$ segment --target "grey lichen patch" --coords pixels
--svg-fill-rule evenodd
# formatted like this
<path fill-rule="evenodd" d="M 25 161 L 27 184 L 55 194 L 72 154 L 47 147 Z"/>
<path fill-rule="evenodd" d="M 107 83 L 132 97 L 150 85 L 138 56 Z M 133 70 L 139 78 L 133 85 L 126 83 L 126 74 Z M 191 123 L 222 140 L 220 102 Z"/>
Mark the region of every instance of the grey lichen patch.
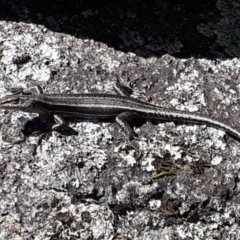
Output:
<path fill-rule="evenodd" d="M 80 236 L 84 239 L 110 239 L 114 232 L 113 222 L 114 220 L 114 215 L 111 210 L 105 206 L 95 205 L 97 204 L 91 204 L 87 206 L 84 204 L 71 204 L 70 201 L 67 205 L 57 208 L 55 214 L 56 219 L 60 222 L 63 220 L 69 220 L 68 228 L 59 229 L 59 234 L 62 238 L 66 238 Z M 49 238 L 54 236 L 54 234 L 49 233 Z"/>
<path fill-rule="evenodd" d="M 145 187 L 142 183 L 134 181 L 130 181 L 124 185 L 121 191 L 120 190 L 116 196 L 116 198 L 119 202 L 128 203 L 126 202 L 131 202 L 131 194 L 135 195 L 135 194 L 142 198 L 142 197 L 146 196 L 152 192 L 152 191 L 157 189 L 157 187 L 158 187 L 156 183 L 150 186 L 151 185 L 146 185 Z"/>

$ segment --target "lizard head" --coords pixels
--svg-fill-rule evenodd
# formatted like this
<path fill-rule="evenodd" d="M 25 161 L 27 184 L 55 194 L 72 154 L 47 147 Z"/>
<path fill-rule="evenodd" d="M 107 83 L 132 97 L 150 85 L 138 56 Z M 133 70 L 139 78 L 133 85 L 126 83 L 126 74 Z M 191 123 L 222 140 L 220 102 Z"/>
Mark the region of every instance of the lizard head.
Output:
<path fill-rule="evenodd" d="M 27 97 L 23 95 L 9 95 L 2 98 L 0 98 L 0 109 L 13 110 L 25 111 L 26 112 L 31 111 L 31 110 L 33 106 L 33 101 Z"/>

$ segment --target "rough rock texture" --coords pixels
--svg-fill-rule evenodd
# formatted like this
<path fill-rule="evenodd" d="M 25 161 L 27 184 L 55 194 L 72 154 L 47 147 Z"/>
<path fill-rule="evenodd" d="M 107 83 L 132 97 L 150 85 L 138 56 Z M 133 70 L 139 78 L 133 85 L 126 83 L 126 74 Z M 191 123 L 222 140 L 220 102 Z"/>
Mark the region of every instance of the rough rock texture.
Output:
<path fill-rule="evenodd" d="M 39 137 L 31 134 L 36 128 L 46 130 L 47 126 L 34 114 L 0 110 L 0 117 L 0 223 L 0 239 L 240 239 L 240 183 L 240 143 L 223 132 L 209 127 L 168 122 L 137 120 L 130 123 L 138 137 L 135 141 L 143 153 L 142 159 L 135 160 L 135 151 L 121 140 L 121 131 L 114 122 L 75 120 L 70 122 L 69 127 L 62 132 L 52 132 L 39 143 Z M 43 1 L 40 7 L 28 1 L 1 1 L 0 38 L 0 97 L 7 93 L 5 86 L 28 86 L 40 84 L 46 93 L 113 92 L 112 84 L 119 78 L 126 82 L 136 79 L 134 97 L 166 107 L 200 113 L 226 123 L 240 131 L 239 121 L 240 77 L 238 17 L 239 6 L 237 1 L 208 1 L 208 5 L 179 2 L 157 1 L 145 5 L 140 2 L 125 2 L 116 7 L 110 2 L 90 7 L 83 1 L 68 6 L 63 0 L 56 4 Z M 142 19 L 137 13 L 144 13 Z M 188 15 L 190 19 L 181 22 Z M 162 176 L 155 179 L 156 173 Z"/>

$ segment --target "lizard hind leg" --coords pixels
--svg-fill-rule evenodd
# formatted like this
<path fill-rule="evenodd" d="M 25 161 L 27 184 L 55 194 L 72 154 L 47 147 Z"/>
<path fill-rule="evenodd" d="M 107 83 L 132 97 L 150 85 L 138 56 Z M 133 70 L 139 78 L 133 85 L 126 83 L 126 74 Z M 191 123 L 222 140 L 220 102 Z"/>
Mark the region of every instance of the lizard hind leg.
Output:
<path fill-rule="evenodd" d="M 115 120 L 116 120 L 117 123 L 123 131 L 125 136 L 125 140 L 128 144 L 129 145 L 135 150 L 137 154 L 136 159 L 138 159 L 140 158 L 142 154 L 139 148 L 136 144 L 132 142 L 133 139 L 137 139 L 136 138 L 133 131 L 128 123 L 132 119 L 137 117 L 137 113 L 136 112 L 126 111 L 127 112 L 123 112 L 118 115 Z"/>

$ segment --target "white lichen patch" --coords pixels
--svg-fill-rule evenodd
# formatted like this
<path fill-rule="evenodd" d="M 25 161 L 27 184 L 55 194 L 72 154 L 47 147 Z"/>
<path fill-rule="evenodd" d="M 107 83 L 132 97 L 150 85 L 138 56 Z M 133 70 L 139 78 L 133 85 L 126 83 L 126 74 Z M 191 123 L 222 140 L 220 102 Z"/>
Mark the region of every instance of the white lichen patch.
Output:
<path fill-rule="evenodd" d="M 221 152 L 226 149 L 226 143 L 222 139 L 226 132 L 202 125 L 195 125 L 191 126 L 187 125 L 181 125 L 177 126 L 173 123 L 167 123 L 165 124 L 160 124 L 156 126 L 152 135 L 149 140 L 143 139 L 139 139 L 139 148 L 144 154 L 141 161 L 142 165 L 146 171 L 154 171 L 154 167 L 153 163 L 157 158 L 164 159 L 166 153 L 173 160 L 183 160 L 186 162 L 196 162 L 200 160 L 203 152 L 204 152 L 206 158 L 207 155 L 210 160 L 213 154 L 215 156 L 214 165 L 217 164 L 217 160 L 222 159 Z M 182 136 L 182 140 L 166 132 L 167 127 L 171 127 L 173 132 L 180 136 Z M 158 137 L 155 136 L 156 132 L 162 136 L 162 140 Z M 184 142 L 184 145 L 188 146 L 187 148 L 182 147 L 180 142 Z M 168 142 L 165 141 L 166 138 L 169 138 Z"/>
<path fill-rule="evenodd" d="M 29 30 L 35 34 L 29 33 L 25 33 L 6 35 L 0 35 L 0 41 L 4 43 L 1 45 L 2 51 L 1 63 L 5 65 L 4 71 L 5 77 L 9 78 L 13 81 L 19 82 L 19 81 L 30 77 L 34 81 L 45 81 L 49 80 L 50 73 L 49 66 L 40 63 L 47 60 L 56 64 L 60 57 L 59 50 L 50 47 L 48 39 L 44 35 L 42 31 L 43 27 L 38 26 L 29 24 Z M 14 57 L 23 55 L 28 55 L 31 57 L 31 61 L 25 64 L 20 68 L 15 64 L 13 62 Z M 13 22 L 12 25 L 12 29 L 17 31 L 18 24 Z M 57 37 L 55 40 L 51 37 L 50 41 L 54 41 L 56 45 L 58 44 Z M 1 27 L 5 26 L 5 22 L 1 22 L 0 25 Z M 41 78 L 38 77 L 41 76 Z"/>
<path fill-rule="evenodd" d="M 75 136 L 71 138 L 67 137 L 62 137 L 58 132 L 53 132 L 47 140 L 42 140 L 41 146 L 37 148 L 37 158 L 42 160 L 38 162 L 38 167 L 45 170 L 45 178 L 49 178 L 49 185 L 54 179 L 50 180 L 54 174 L 54 172 L 58 172 L 57 176 L 58 180 L 58 186 L 64 186 L 68 183 L 77 188 L 83 183 L 87 181 L 88 176 L 85 176 L 87 169 L 95 168 L 101 170 L 108 160 L 108 156 L 106 150 L 104 150 L 104 146 L 112 144 L 111 141 L 112 137 L 107 131 L 106 126 L 102 127 L 97 124 L 89 122 L 82 122 L 75 125 L 75 127 L 79 130 L 79 136 Z M 84 168 L 79 169 L 76 164 L 80 163 L 84 164 Z"/>
<path fill-rule="evenodd" d="M 161 201 L 159 200 L 153 200 L 149 201 L 149 206 L 151 210 L 158 210 L 156 209 L 160 208 L 161 204 Z"/>
<path fill-rule="evenodd" d="M 136 151 L 132 150 L 131 153 L 129 153 L 126 155 L 119 153 L 121 154 L 119 154 L 122 160 L 121 159 L 122 163 L 122 164 L 120 163 L 117 165 L 121 166 L 125 165 L 126 167 L 126 165 L 133 166 L 137 163 L 136 157 L 134 156 L 134 152 Z"/>
<path fill-rule="evenodd" d="M 203 92 L 199 91 L 199 89 L 195 82 L 187 81 L 188 82 L 181 83 L 177 83 L 171 86 L 166 89 L 165 94 L 172 94 L 174 97 L 170 102 L 171 105 L 177 109 L 182 110 L 186 110 L 191 112 L 195 112 L 199 110 L 200 106 L 202 106 L 206 105 L 204 98 Z M 183 104 L 184 101 L 184 106 Z"/>
<path fill-rule="evenodd" d="M 211 160 L 211 164 L 215 165 L 219 165 L 222 161 L 223 160 L 221 156 L 217 156 L 215 157 Z"/>

